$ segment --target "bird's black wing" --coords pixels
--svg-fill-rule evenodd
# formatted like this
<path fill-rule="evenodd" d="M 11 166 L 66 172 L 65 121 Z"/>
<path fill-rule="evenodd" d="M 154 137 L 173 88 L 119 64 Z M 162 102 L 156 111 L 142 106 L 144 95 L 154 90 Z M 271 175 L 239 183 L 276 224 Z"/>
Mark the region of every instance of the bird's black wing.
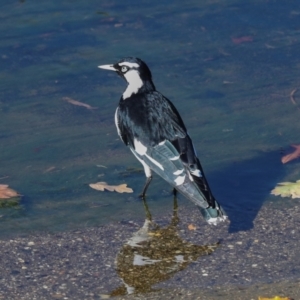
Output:
<path fill-rule="evenodd" d="M 207 208 L 210 206 L 207 201 L 205 196 L 199 188 L 194 182 L 193 178 L 190 173 L 189 169 L 184 165 L 177 150 L 171 142 L 166 140 L 153 147 L 147 147 L 141 143 L 135 140 L 135 148 L 130 147 L 135 156 L 142 162 L 146 164 L 149 168 L 159 175 L 166 181 L 198 206 L 203 208 Z"/>
<path fill-rule="evenodd" d="M 121 100 L 117 109 L 116 118 L 118 123 L 119 133 L 122 139 L 125 144 L 134 147 L 133 142 L 135 138 L 143 142 L 144 145 L 154 146 L 165 140 L 171 141 L 179 137 L 183 138 L 187 135 L 185 126 L 179 114 L 173 104 L 161 94 L 153 90 L 152 92 L 140 94 L 136 94 L 125 100 Z"/>
<path fill-rule="evenodd" d="M 172 143 L 177 150 L 180 154 L 180 159 L 185 167 L 188 171 L 191 176 L 192 180 L 196 184 L 203 194 L 206 200 L 211 207 L 215 208 L 215 203 L 216 201 L 211 191 L 207 181 L 205 177 L 203 169 L 198 158 L 191 139 L 188 134 L 183 138 L 179 138 L 172 141 Z"/>
<path fill-rule="evenodd" d="M 124 143 L 129 146 L 138 159 L 146 163 L 150 168 L 196 204 L 202 207 L 214 206 L 215 202 L 203 173 L 202 168 L 194 150 L 193 144 L 187 132 L 184 124 L 178 112 L 172 103 L 158 92 L 152 92 L 142 96 L 138 94 L 126 100 L 121 100 L 118 110 L 118 120 L 120 135 Z"/>

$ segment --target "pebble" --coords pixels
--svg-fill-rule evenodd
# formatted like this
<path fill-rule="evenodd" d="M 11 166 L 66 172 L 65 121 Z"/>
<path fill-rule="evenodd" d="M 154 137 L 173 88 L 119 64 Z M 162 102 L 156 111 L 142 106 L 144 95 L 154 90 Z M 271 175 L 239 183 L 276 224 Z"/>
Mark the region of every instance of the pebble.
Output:
<path fill-rule="evenodd" d="M 128 246 L 127 241 L 143 226 L 144 220 L 137 220 L 138 228 L 115 222 L 98 228 L 88 228 L 76 233 L 72 231 L 52 235 L 45 233 L 41 233 L 34 236 L 16 238 L 12 240 L 0 240 L 1 265 L 0 298 L 5 294 L 6 299 L 45 299 L 45 294 L 54 299 L 110 299 L 109 293 L 119 288 L 123 280 L 116 264 L 116 257 Z M 176 239 L 180 238 L 184 242 L 188 240 L 188 244 L 199 245 L 212 244 L 221 239 L 220 246 L 210 255 L 197 257 L 194 261 L 188 264 L 178 273 L 159 283 L 163 291 L 183 288 L 183 297 L 186 296 L 184 289 L 190 291 L 198 288 L 200 296 L 209 285 L 210 293 L 219 289 L 225 290 L 230 287 L 234 288 L 230 295 L 237 295 L 242 284 L 257 286 L 266 279 L 271 282 L 279 282 L 289 277 L 290 282 L 285 285 L 290 286 L 299 274 L 295 272 L 295 266 L 300 265 L 299 249 L 300 243 L 300 232 L 295 229 L 300 223 L 300 211 L 296 206 L 288 212 L 284 210 L 271 210 L 272 218 L 267 218 L 270 214 L 270 208 L 262 207 L 258 214 L 265 215 L 264 222 L 268 219 L 270 231 L 261 231 L 260 221 L 254 220 L 252 230 L 230 233 L 226 224 L 212 228 L 201 222 L 198 215 L 193 216 L 191 210 L 181 208 L 180 215 L 180 223 L 176 232 Z M 197 219 L 202 234 L 196 234 L 191 238 L 182 228 L 190 223 L 191 217 Z M 169 225 L 170 217 L 167 213 L 165 217 L 155 218 L 165 227 Z M 242 299 L 258 299 L 253 292 L 249 298 L 225 297 L 223 299 L 237 300 Z M 280 227 L 281 220 L 288 215 L 289 217 L 284 229 Z M 295 299 L 300 299 L 295 293 L 284 294 Z M 175 248 L 174 254 L 184 253 L 184 249 Z M 135 268 L 129 264 L 125 270 L 135 272 Z M 152 299 L 176 299 L 176 292 L 173 298 L 155 297 Z M 259 272 L 262 265 L 264 272 Z M 293 236 L 288 234 L 293 230 Z M 132 252 L 126 258 L 130 259 Z M 277 295 L 274 291 L 270 295 Z M 287 243 L 288 247 L 282 247 Z"/>

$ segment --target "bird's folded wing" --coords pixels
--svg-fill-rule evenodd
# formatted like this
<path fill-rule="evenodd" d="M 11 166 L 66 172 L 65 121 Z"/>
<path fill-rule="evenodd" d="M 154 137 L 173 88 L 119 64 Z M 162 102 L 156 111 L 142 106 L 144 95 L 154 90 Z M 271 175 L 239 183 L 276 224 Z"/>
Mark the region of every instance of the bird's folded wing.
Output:
<path fill-rule="evenodd" d="M 153 147 L 147 147 L 142 145 L 137 146 L 138 142 L 135 142 L 135 149 L 131 149 L 137 157 L 142 160 L 155 172 L 185 196 L 199 206 L 206 208 L 209 206 L 203 194 L 196 184 L 195 184 L 189 171 L 180 159 L 180 155 L 174 146 L 168 141 L 166 140 Z"/>
<path fill-rule="evenodd" d="M 181 152 L 180 158 L 183 164 L 186 168 L 189 173 L 192 177 L 194 182 L 201 191 L 209 205 L 215 208 L 215 200 L 211 192 L 203 171 L 202 167 L 198 158 L 191 139 L 188 134 L 183 138 L 179 138 L 171 142 L 180 154 Z"/>

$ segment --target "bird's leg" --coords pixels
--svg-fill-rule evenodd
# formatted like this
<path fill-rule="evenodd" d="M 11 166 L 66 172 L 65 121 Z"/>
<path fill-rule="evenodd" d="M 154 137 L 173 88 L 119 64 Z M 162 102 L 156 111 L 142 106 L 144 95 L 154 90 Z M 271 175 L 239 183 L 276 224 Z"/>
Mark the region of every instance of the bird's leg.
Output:
<path fill-rule="evenodd" d="M 175 198 L 177 195 L 177 191 L 174 187 L 173 190 L 173 194 Z"/>
<path fill-rule="evenodd" d="M 148 176 L 150 177 L 147 177 L 146 182 L 143 188 L 142 193 L 138 196 L 144 199 L 146 194 L 146 192 L 149 186 L 152 179 L 152 176 Z"/>
<path fill-rule="evenodd" d="M 146 200 L 145 196 L 144 198 L 143 196 L 143 203 L 146 215 L 146 219 L 150 221 L 150 222 L 152 221 L 152 217 L 148 206 Z"/>
<path fill-rule="evenodd" d="M 172 226 L 177 226 L 179 222 L 178 211 L 178 206 L 177 199 L 176 195 L 174 195 L 173 206 L 173 213 L 172 220 L 171 222 Z"/>

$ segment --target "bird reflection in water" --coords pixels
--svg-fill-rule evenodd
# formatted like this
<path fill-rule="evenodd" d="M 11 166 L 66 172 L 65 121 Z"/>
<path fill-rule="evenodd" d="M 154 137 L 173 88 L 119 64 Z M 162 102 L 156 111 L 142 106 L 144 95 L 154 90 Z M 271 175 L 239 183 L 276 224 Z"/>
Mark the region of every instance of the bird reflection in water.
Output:
<path fill-rule="evenodd" d="M 137 294 L 155 291 L 152 287 L 154 285 L 171 278 L 178 272 L 185 269 L 191 263 L 197 260 L 201 256 L 211 255 L 219 245 L 219 243 L 201 246 L 185 241 L 180 237 L 178 227 L 179 219 L 177 213 L 177 200 L 174 196 L 174 209 L 172 218 L 170 224 L 165 227 L 161 227 L 153 222 L 145 199 L 144 204 L 146 212 L 146 219 L 143 226 L 125 243 L 118 254 L 115 262 L 117 272 L 123 282 L 122 285 L 110 293 L 110 296 L 116 296 L 130 294 Z"/>

